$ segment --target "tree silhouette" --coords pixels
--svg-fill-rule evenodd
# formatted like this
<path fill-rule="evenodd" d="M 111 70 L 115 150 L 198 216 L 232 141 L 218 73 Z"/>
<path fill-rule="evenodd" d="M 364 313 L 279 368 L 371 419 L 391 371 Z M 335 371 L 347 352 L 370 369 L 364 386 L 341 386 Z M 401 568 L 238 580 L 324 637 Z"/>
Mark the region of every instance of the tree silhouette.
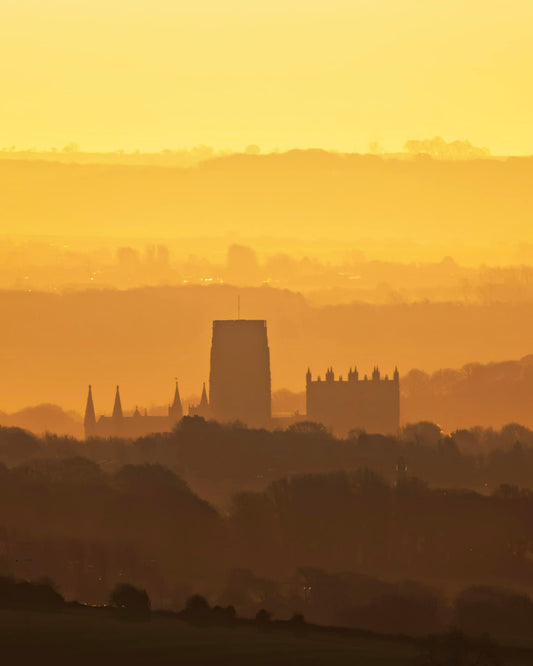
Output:
<path fill-rule="evenodd" d="M 267 631 L 271 629 L 272 623 L 272 614 L 265 609 L 261 609 L 256 613 L 255 620 L 257 626 L 260 631 Z"/>
<path fill-rule="evenodd" d="M 142 589 L 137 588 L 130 584 L 124 583 L 119 583 L 113 590 L 110 596 L 110 603 L 119 611 L 120 615 L 129 619 L 133 619 L 146 620 L 150 618 L 150 600 L 146 591 Z"/>
<path fill-rule="evenodd" d="M 198 594 L 194 594 L 187 599 L 185 609 L 181 612 L 181 617 L 190 623 L 199 626 L 206 626 L 212 619 L 212 611 L 206 598 Z"/>

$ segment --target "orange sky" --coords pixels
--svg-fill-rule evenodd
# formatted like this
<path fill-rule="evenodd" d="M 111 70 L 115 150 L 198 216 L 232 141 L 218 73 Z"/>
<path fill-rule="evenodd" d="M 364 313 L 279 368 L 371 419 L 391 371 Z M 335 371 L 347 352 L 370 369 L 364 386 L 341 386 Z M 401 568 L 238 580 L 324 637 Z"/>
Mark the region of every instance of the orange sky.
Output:
<path fill-rule="evenodd" d="M 194 0 L 2 0 L 0 7 L 0 79 L 2 94 L 0 109 L 0 146 L 47 148 L 77 142 L 84 150 L 155 150 L 203 144 L 238 149 L 255 142 L 263 149 L 318 146 L 332 149 L 365 151 L 370 141 L 378 141 L 386 150 L 398 150 L 406 139 L 441 135 L 447 139 L 466 138 L 499 154 L 533 154 L 533 93 L 531 87 L 533 4 L 530 0 L 274 0 Z"/>

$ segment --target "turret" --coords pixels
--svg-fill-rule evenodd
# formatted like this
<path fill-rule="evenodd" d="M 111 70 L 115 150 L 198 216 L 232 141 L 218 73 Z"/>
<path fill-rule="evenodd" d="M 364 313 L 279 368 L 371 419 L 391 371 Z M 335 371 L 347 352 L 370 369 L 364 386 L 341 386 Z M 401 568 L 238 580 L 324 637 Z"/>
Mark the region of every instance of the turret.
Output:
<path fill-rule="evenodd" d="M 96 434 L 96 420 L 94 407 L 92 395 L 92 388 L 89 384 L 88 393 L 85 414 L 84 423 L 85 435 L 86 439 L 91 437 Z"/>
<path fill-rule="evenodd" d="M 378 366 L 375 366 L 372 375 L 372 380 L 375 381 L 379 381 L 380 379 L 380 372 Z"/>
<path fill-rule="evenodd" d="M 169 406 L 168 412 L 169 416 L 174 422 L 178 422 L 183 417 L 183 411 L 179 391 L 178 383 L 176 380 L 175 388 L 175 392 L 173 402 L 171 406 Z"/>
<path fill-rule="evenodd" d="M 397 366 L 396 365 L 394 372 L 393 379 L 395 382 L 399 382 L 399 374 Z"/>
<path fill-rule="evenodd" d="M 307 385 L 311 384 L 312 380 L 312 375 L 309 367 L 306 374 L 306 383 Z"/>
<path fill-rule="evenodd" d="M 358 381 L 359 377 L 357 367 L 356 365 L 353 370 L 351 368 L 348 374 L 348 380 L 351 381 Z"/>
<path fill-rule="evenodd" d="M 113 419 L 122 419 L 123 415 L 120 396 L 119 390 L 119 386 L 117 384 L 114 406 L 112 415 Z"/>
<path fill-rule="evenodd" d="M 332 367 L 329 367 L 326 373 L 326 381 L 333 382 L 335 378 L 334 372 Z"/>

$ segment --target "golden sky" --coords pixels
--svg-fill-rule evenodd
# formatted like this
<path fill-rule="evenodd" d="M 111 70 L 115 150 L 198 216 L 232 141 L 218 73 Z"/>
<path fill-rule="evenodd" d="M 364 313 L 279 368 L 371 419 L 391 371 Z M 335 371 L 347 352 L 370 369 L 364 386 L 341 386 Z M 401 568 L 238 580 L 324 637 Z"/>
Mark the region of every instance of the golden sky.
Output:
<path fill-rule="evenodd" d="M 240 149 L 253 142 L 265 150 L 313 147 L 366 151 L 369 141 L 378 141 L 387 150 L 400 149 L 406 139 L 440 135 L 449 140 L 465 138 L 498 154 L 533 154 L 533 89 L 531 85 L 533 0 L 175 0 L 2 0 L 0 4 L 0 145 L 43 149 L 76 141 L 85 150 L 157 150 L 207 144 L 219 148 Z"/>

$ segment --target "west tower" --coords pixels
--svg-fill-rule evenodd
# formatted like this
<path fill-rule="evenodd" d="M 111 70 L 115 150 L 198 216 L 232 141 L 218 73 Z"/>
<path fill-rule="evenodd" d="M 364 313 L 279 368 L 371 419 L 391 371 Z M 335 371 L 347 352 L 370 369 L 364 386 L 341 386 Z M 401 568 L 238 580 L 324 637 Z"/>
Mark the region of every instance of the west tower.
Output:
<path fill-rule="evenodd" d="M 211 413 L 214 419 L 221 421 L 231 421 L 238 420 L 252 427 L 269 426 L 271 419 L 271 389 L 270 354 L 268 344 L 266 320 L 238 320 L 215 320 L 213 324 L 210 372 L 209 400 Z"/>
<path fill-rule="evenodd" d="M 350 369 L 346 379 L 336 378 L 332 367 L 328 368 L 323 381 L 319 376 L 315 381 L 309 369 L 306 376 L 306 391 L 307 417 L 311 420 L 319 422 L 332 429 L 335 434 L 344 436 L 351 430 L 362 429 L 370 433 L 396 434 L 400 426 L 400 407 L 399 374 L 396 368 L 391 379 L 386 375 L 383 379 L 377 366 L 373 370 L 371 378 L 360 378 L 357 368 Z"/>

